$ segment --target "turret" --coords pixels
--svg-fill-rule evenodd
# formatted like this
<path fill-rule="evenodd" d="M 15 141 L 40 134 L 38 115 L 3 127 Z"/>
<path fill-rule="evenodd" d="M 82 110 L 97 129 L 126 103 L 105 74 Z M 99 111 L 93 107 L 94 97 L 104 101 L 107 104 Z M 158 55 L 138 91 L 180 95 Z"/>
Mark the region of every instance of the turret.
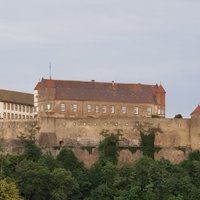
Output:
<path fill-rule="evenodd" d="M 163 117 L 165 117 L 165 95 L 166 93 L 162 85 L 161 84 L 159 85 L 156 84 L 155 87 L 155 96 L 157 104 L 157 112 L 158 116 Z"/>

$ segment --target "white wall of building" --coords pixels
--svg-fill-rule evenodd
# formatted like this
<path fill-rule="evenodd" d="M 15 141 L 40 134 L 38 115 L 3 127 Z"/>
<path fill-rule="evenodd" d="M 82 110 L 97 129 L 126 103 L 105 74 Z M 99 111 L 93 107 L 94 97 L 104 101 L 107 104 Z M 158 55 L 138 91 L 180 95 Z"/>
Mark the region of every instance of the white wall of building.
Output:
<path fill-rule="evenodd" d="M 0 102 L 0 112 L 1 118 L 10 120 L 23 119 L 29 119 L 34 117 L 34 115 L 33 106 L 19 104 L 4 102 Z"/>

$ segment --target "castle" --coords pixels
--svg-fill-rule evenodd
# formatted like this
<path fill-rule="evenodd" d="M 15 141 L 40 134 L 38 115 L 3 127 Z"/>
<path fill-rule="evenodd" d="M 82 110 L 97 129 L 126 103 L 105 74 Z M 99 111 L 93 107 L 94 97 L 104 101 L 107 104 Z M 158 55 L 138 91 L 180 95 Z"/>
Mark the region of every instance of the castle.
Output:
<path fill-rule="evenodd" d="M 35 108 L 34 112 L 35 118 L 31 119 L 0 120 L 0 142 L 1 148 L 4 153 L 20 152 L 20 143 L 18 138 L 21 136 L 28 137 L 34 133 L 36 138 L 37 144 L 45 151 L 51 151 L 56 154 L 61 148 L 65 147 L 72 148 L 77 157 L 89 166 L 97 160 L 98 156 L 98 144 L 104 137 L 100 134 L 102 131 L 109 132 L 121 132 L 120 142 L 119 161 L 120 164 L 136 160 L 143 154 L 140 147 L 141 141 L 141 137 L 140 132 L 141 128 L 147 135 L 150 128 L 158 128 L 162 131 L 156 131 L 154 144 L 158 150 L 155 154 L 156 159 L 164 158 L 169 160 L 173 163 L 178 163 L 187 158 L 188 153 L 195 150 L 200 150 L 200 109 L 199 105 L 191 114 L 191 119 L 174 118 L 170 119 L 165 118 L 165 89 L 160 85 L 126 84 L 112 83 L 101 83 L 93 81 L 89 82 L 71 81 L 65 81 L 46 79 L 42 79 L 36 86 L 34 92 L 34 104 Z"/>
<path fill-rule="evenodd" d="M 46 79 L 42 79 L 37 85 L 34 90 L 34 104 L 37 116 L 42 117 L 48 116 L 62 118 L 86 118 L 90 117 L 94 118 L 111 117 L 132 117 L 136 116 L 141 117 L 150 117 L 154 116 L 161 117 L 165 117 L 165 91 L 162 85 L 127 84 L 118 83 L 112 82 L 113 83 L 95 82 L 93 79 L 91 82 L 75 81 L 70 81 Z"/>

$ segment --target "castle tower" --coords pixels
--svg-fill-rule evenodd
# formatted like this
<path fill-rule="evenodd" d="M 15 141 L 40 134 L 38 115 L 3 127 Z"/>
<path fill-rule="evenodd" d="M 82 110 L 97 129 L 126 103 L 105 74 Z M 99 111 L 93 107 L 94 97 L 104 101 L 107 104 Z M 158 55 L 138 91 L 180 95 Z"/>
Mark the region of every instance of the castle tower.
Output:
<path fill-rule="evenodd" d="M 160 86 L 156 85 L 155 96 L 156 94 L 156 99 L 158 106 L 158 115 L 163 116 L 161 117 L 165 117 L 165 96 L 166 92 L 161 84 L 159 85 Z"/>

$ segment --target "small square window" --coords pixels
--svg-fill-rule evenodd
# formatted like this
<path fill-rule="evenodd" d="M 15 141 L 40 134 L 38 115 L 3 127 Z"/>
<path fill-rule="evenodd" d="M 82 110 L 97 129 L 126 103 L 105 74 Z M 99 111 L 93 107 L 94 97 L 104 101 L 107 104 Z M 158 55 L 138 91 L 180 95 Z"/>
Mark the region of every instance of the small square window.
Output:
<path fill-rule="evenodd" d="M 152 110 L 150 106 L 148 109 L 147 107 L 147 114 L 149 117 L 152 113 Z"/>
<path fill-rule="evenodd" d="M 126 107 L 124 106 L 122 106 L 121 111 L 124 115 L 126 112 Z"/>
<path fill-rule="evenodd" d="M 91 105 L 87 105 L 87 112 L 91 112 L 92 110 L 92 106 Z"/>
<path fill-rule="evenodd" d="M 115 113 L 115 108 L 112 104 L 110 107 L 110 113 Z"/>
<path fill-rule="evenodd" d="M 95 107 L 95 112 L 98 113 L 99 111 L 99 106 L 97 104 Z"/>
<path fill-rule="evenodd" d="M 61 103 L 60 106 L 60 110 L 61 112 L 65 112 L 66 110 L 66 105 L 63 103 Z"/>
<path fill-rule="evenodd" d="M 46 110 L 51 110 L 51 104 L 48 103 L 46 108 L 48 109 Z"/>
<path fill-rule="evenodd" d="M 162 114 L 161 113 L 161 109 L 159 107 L 157 111 L 158 115 Z"/>
<path fill-rule="evenodd" d="M 102 108 L 102 113 L 106 113 L 106 105 L 103 105 Z"/>
<path fill-rule="evenodd" d="M 76 104 L 72 104 L 72 110 L 73 112 L 77 112 L 78 110 L 78 105 Z"/>
<path fill-rule="evenodd" d="M 139 108 L 138 107 L 134 107 L 133 109 L 133 113 L 136 115 L 140 114 L 139 113 Z"/>

